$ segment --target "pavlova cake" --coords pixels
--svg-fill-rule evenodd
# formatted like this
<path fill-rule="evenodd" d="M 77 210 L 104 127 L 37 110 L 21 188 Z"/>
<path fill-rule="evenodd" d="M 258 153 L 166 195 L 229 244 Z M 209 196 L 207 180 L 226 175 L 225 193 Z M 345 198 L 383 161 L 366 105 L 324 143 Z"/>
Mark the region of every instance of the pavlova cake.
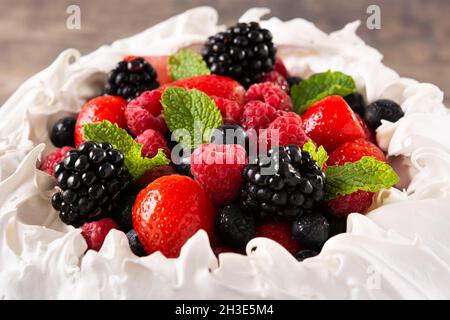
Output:
<path fill-rule="evenodd" d="M 50 66 L 24 83 L 0 109 L 0 299 L 42 298 L 47 299 L 270 299 L 343 299 L 450 298 L 450 208 L 450 115 L 443 103 L 443 94 L 436 86 L 405 78 L 383 65 L 381 53 L 369 47 L 356 35 L 359 21 L 327 35 L 302 18 L 284 22 L 276 18 L 262 19 L 268 9 L 250 9 L 234 26 L 219 26 L 217 14 L 213 8 L 201 7 L 183 13 L 130 38 L 119 40 L 82 57 L 74 48 L 62 52 Z"/>

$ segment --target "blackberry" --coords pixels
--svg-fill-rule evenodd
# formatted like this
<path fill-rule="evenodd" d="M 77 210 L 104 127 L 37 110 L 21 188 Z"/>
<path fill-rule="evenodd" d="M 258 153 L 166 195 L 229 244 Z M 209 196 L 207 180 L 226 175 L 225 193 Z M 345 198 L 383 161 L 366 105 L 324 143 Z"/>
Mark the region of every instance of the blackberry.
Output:
<path fill-rule="evenodd" d="M 324 195 L 325 175 L 309 153 L 300 149 L 298 145 L 289 145 L 285 147 L 275 147 L 270 150 L 268 156 L 260 156 L 256 158 L 256 163 L 247 165 L 243 171 L 244 183 L 241 193 L 241 198 L 244 205 L 252 209 L 258 218 L 263 219 L 283 218 L 288 220 L 292 220 L 301 215 L 306 211 L 312 209 L 317 203 L 321 201 Z"/>
<path fill-rule="evenodd" d="M 128 239 L 131 251 L 136 255 L 140 257 L 148 255 L 144 248 L 143 248 L 142 244 L 139 239 L 135 230 L 133 229 L 132 229 L 126 233 L 126 235 Z"/>
<path fill-rule="evenodd" d="M 70 146 L 75 147 L 74 138 L 74 133 L 76 121 L 76 118 L 72 117 L 65 117 L 58 120 L 53 126 L 50 132 L 50 140 L 56 147 L 60 148 L 66 146 Z"/>
<path fill-rule="evenodd" d="M 292 226 L 292 235 L 293 239 L 299 243 L 304 248 L 316 250 L 320 249 L 325 242 L 329 237 L 330 232 L 330 228 L 329 224 L 327 220 L 324 216 L 319 213 L 315 212 L 309 212 L 297 218 L 294 222 Z"/>
<path fill-rule="evenodd" d="M 380 99 L 368 105 L 364 117 L 370 127 L 374 130 L 380 126 L 382 119 L 387 120 L 391 122 L 395 122 L 404 116 L 404 113 L 399 105 L 395 102 L 391 100 L 385 99 Z"/>
<path fill-rule="evenodd" d="M 344 99 L 354 112 L 358 114 L 363 118 L 364 118 L 365 114 L 365 110 L 366 108 L 364 98 L 360 93 L 356 92 L 354 92 L 344 97 Z"/>
<path fill-rule="evenodd" d="M 234 248 L 241 248 L 245 246 L 250 239 L 254 236 L 255 230 L 255 220 L 251 212 L 244 206 L 237 204 L 230 204 L 221 209 L 216 219 L 216 229 L 222 241 L 227 245 Z"/>
<path fill-rule="evenodd" d="M 124 165 L 124 156 L 120 151 L 113 149 L 109 143 L 96 144 L 88 141 L 79 146 L 79 148 L 69 151 L 66 155 L 63 161 L 57 164 L 54 169 L 56 179 L 61 191 L 54 194 L 52 198 L 52 204 L 54 208 L 60 212 L 59 216 L 63 222 L 77 227 L 88 221 L 97 220 L 106 216 L 112 212 L 118 200 L 123 192 L 130 185 L 131 177 L 128 171 Z"/>
<path fill-rule="evenodd" d="M 308 258 L 310 258 L 318 255 L 318 252 L 317 252 L 313 250 L 306 249 L 299 251 L 295 256 L 297 260 L 301 262 L 302 261 Z"/>
<path fill-rule="evenodd" d="M 107 81 L 104 88 L 104 94 L 119 96 L 129 101 L 135 98 L 145 91 L 156 89 L 159 85 L 155 69 L 143 58 L 138 57 L 128 61 L 121 61 L 117 64 L 116 68 L 110 71 L 107 76 Z"/>
<path fill-rule="evenodd" d="M 239 23 L 231 27 L 226 30 L 208 38 L 201 51 L 203 59 L 205 60 L 212 73 L 227 76 L 236 80 L 244 86 L 248 88 L 252 83 L 257 83 L 268 72 L 274 69 L 275 63 L 276 49 L 272 41 L 272 35 L 269 30 L 261 28 L 257 22 L 252 22 L 248 23 Z"/>

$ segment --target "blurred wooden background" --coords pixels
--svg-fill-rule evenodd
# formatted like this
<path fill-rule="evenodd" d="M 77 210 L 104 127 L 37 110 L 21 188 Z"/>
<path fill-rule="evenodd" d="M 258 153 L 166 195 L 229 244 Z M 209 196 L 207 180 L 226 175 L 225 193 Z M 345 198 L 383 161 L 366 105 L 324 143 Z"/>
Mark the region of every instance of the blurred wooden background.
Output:
<path fill-rule="evenodd" d="M 77 48 L 83 53 L 88 53 L 103 44 L 131 35 L 173 15 L 195 6 L 208 5 L 215 7 L 219 11 L 221 22 L 231 24 L 249 7 L 268 7 L 272 9 L 272 14 L 283 19 L 302 17 L 316 23 L 319 27 L 328 32 L 341 28 L 348 22 L 359 19 L 364 21 L 359 33 L 366 42 L 380 50 L 385 56 L 385 63 L 396 70 L 402 75 L 412 77 L 421 81 L 435 83 L 446 93 L 448 103 L 450 92 L 450 0 L 270 0 L 266 1 L 260 0 L 249 1 L 241 0 L 211 0 L 207 1 L 195 0 L 73 0 L 0 0 L 0 105 L 25 80 L 52 62 L 61 50 L 71 47 Z M 366 9 L 371 4 L 378 4 L 381 8 L 382 30 L 369 30 L 365 27 Z M 68 30 L 65 23 L 67 18 L 66 9 L 71 3 L 81 6 L 81 30 Z"/>

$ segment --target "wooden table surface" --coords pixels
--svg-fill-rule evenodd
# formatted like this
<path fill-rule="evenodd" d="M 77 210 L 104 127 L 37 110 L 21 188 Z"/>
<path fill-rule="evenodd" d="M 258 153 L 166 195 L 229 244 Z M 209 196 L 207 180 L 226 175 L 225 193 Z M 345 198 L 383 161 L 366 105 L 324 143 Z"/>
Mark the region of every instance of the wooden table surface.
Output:
<path fill-rule="evenodd" d="M 83 53 L 87 53 L 102 45 L 138 32 L 158 22 L 192 7 L 203 5 L 213 6 L 219 11 L 221 22 L 231 24 L 248 8 L 257 6 L 272 8 L 272 14 L 283 19 L 301 17 L 312 21 L 325 31 L 329 32 L 341 28 L 348 22 L 359 19 L 364 22 L 358 33 L 369 44 L 375 47 L 383 53 L 385 63 L 400 73 L 401 75 L 436 84 L 445 92 L 448 104 L 450 92 L 450 0 L 271 0 L 267 1 L 223 0 L 202 1 L 198 0 L 127 0 L 79 0 L 75 1 L 59 0 L 0 0 L 0 105 L 25 80 L 51 63 L 62 49 L 72 47 L 77 48 Z M 365 27 L 365 22 L 368 16 L 365 9 L 371 4 L 380 5 L 382 26 L 380 30 L 370 30 Z M 81 30 L 66 29 L 67 7 L 71 4 L 78 4 L 81 9 Z"/>

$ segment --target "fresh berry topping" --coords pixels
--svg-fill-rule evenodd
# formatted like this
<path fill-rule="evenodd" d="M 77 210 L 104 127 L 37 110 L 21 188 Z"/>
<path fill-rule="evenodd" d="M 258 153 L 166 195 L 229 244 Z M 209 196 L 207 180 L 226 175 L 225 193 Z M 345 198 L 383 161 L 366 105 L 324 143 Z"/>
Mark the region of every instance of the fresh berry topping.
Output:
<path fill-rule="evenodd" d="M 226 145 L 206 144 L 197 148 L 191 156 L 190 165 L 191 163 L 191 171 L 195 179 L 206 191 L 215 205 L 225 205 L 230 203 L 238 197 L 240 188 L 243 181 L 241 173 L 247 162 L 245 149 L 242 146 L 233 144 Z"/>
<path fill-rule="evenodd" d="M 276 49 L 272 41 L 272 34 L 266 29 L 262 29 L 256 21 L 249 23 L 239 23 L 231 27 L 226 30 L 208 38 L 202 49 L 202 57 L 206 62 L 212 73 L 227 76 L 237 80 L 247 88 L 253 83 L 259 82 L 262 76 L 274 68 L 275 61 Z"/>
<path fill-rule="evenodd" d="M 296 76 L 290 76 L 292 77 L 288 77 L 287 80 L 288 83 L 290 88 L 294 87 L 293 86 L 298 84 L 302 82 L 304 80 L 300 77 Z"/>
<path fill-rule="evenodd" d="M 290 253 L 294 255 L 301 250 L 301 246 L 292 238 L 291 229 L 290 225 L 288 223 L 280 222 L 273 222 L 269 223 L 265 223 L 257 226 L 255 234 L 255 238 L 258 237 L 265 237 L 273 240 L 277 242 L 282 246 L 287 249 Z"/>
<path fill-rule="evenodd" d="M 300 149 L 297 145 L 291 145 L 281 148 L 276 146 L 269 151 L 269 156 L 260 156 L 257 160 L 256 164 L 250 164 L 246 166 L 243 172 L 245 183 L 241 192 L 241 197 L 244 205 L 252 209 L 256 216 L 262 219 L 280 217 L 291 220 L 301 215 L 306 211 L 312 209 L 324 196 L 325 175 L 309 153 Z"/>
<path fill-rule="evenodd" d="M 241 117 L 241 122 L 242 126 L 246 131 L 253 128 L 257 133 L 260 129 L 264 129 L 268 127 L 270 123 L 278 117 L 278 113 L 277 110 L 268 104 L 260 101 L 250 101 L 244 106 L 244 110 Z"/>
<path fill-rule="evenodd" d="M 126 123 L 130 132 L 136 135 L 142 134 L 146 130 L 151 129 L 160 132 L 164 135 L 168 130 L 166 124 L 162 115 L 156 116 L 146 110 L 146 107 L 138 103 L 133 103 L 133 99 L 127 106 L 125 110 Z M 158 100 L 158 107 L 160 107 L 160 104 Z"/>
<path fill-rule="evenodd" d="M 283 76 L 285 79 L 289 78 L 289 73 L 284 63 L 281 58 L 276 58 L 274 70 Z"/>
<path fill-rule="evenodd" d="M 249 142 L 249 138 L 243 128 L 237 125 L 221 125 L 215 129 L 213 133 L 211 138 L 211 142 L 218 145 L 227 144 L 238 144 L 248 150 Z"/>
<path fill-rule="evenodd" d="M 216 105 L 220 111 L 223 119 L 223 123 L 227 125 L 227 124 L 234 125 L 240 124 L 240 119 L 242 112 L 242 107 L 235 101 L 219 97 L 214 96 L 210 97 L 213 99 Z"/>
<path fill-rule="evenodd" d="M 85 142 L 77 149 L 68 152 L 63 161 L 58 164 L 55 172 L 58 186 L 60 187 L 61 191 L 54 195 L 52 201 L 53 207 L 60 212 L 60 218 L 64 223 L 79 226 L 85 222 L 98 219 L 112 213 L 116 202 L 122 193 L 130 184 L 131 178 L 124 164 L 124 159 L 123 155 L 120 151 L 113 149 L 107 144 L 101 146 L 90 142 Z"/>
<path fill-rule="evenodd" d="M 348 162 L 355 162 L 366 156 L 370 156 L 380 161 L 387 161 L 382 151 L 374 144 L 363 139 L 358 139 L 358 140 L 347 142 L 340 146 L 331 153 L 327 162 L 327 166 L 338 165 L 342 165 Z M 327 202 L 327 206 L 330 212 L 335 215 L 341 217 L 345 216 L 353 212 L 365 213 L 370 206 L 374 195 L 374 193 L 360 190 L 349 195 L 341 196 Z"/>
<path fill-rule="evenodd" d="M 177 161 L 176 162 L 175 160 L 173 165 L 175 170 L 178 174 L 194 178 L 191 172 L 190 158 L 195 149 L 192 149 L 190 153 L 185 154 L 181 155 Z"/>
<path fill-rule="evenodd" d="M 142 156 L 149 158 L 153 158 L 161 148 L 166 155 L 170 160 L 170 151 L 166 141 L 161 133 L 157 131 L 150 129 L 145 130 L 145 131 L 135 138 L 135 141 L 143 146 L 142 151 Z"/>
<path fill-rule="evenodd" d="M 153 68 L 156 72 L 157 76 L 157 80 L 160 85 L 162 85 L 172 81 L 172 80 L 170 76 L 168 67 L 169 63 L 169 56 L 143 56 L 143 57 Z M 136 56 L 128 56 L 124 58 L 124 61 L 129 61 L 134 59 L 138 57 Z"/>
<path fill-rule="evenodd" d="M 303 123 L 303 128 L 307 135 L 316 143 L 323 146 L 326 150 L 329 153 L 345 142 L 354 140 L 365 137 L 363 129 L 360 124 L 354 113 L 350 108 L 342 97 L 338 96 L 331 96 L 321 100 L 313 105 L 302 115 Z"/>
<path fill-rule="evenodd" d="M 157 90 L 150 91 L 146 91 L 137 97 L 132 100 L 128 103 L 127 108 L 141 108 L 148 112 L 155 117 L 159 116 L 162 110 L 162 106 L 160 102 L 161 98 L 161 92 Z"/>
<path fill-rule="evenodd" d="M 75 127 L 75 135 L 74 140 L 77 147 L 86 140 L 84 137 L 83 125 L 91 123 L 101 122 L 107 120 L 117 125 L 121 128 L 127 128 L 124 112 L 126 105 L 126 101 L 120 97 L 112 96 L 100 96 L 91 100 L 85 104 L 79 113 Z"/>
<path fill-rule="evenodd" d="M 365 139 L 370 142 L 374 144 L 377 144 L 376 137 L 374 130 L 370 128 L 368 124 L 359 114 L 355 114 L 360 124 L 363 129 L 365 135 Z"/>
<path fill-rule="evenodd" d="M 70 146 L 75 147 L 74 138 L 74 134 L 75 128 L 76 118 L 72 117 L 65 117 L 58 120 L 53 126 L 50 133 L 50 139 L 53 144 L 58 148 L 66 146 Z"/>
<path fill-rule="evenodd" d="M 361 93 L 355 92 L 344 97 L 344 99 L 353 111 L 361 117 L 364 117 L 366 108 L 364 98 Z"/>
<path fill-rule="evenodd" d="M 327 212 L 326 211 L 325 216 L 327 219 L 330 226 L 330 238 L 336 235 L 341 233 L 345 233 L 346 231 L 347 220 L 346 217 L 338 217 L 334 215 Z"/>
<path fill-rule="evenodd" d="M 119 227 L 113 219 L 109 218 L 105 218 L 97 221 L 86 223 L 82 226 L 81 231 L 82 236 L 84 237 L 88 246 L 88 249 L 93 249 L 91 250 L 99 251 L 103 244 L 106 237 L 111 229 L 118 229 Z"/>
<path fill-rule="evenodd" d="M 391 122 L 395 122 L 404 116 L 404 113 L 400 106 L 395 101 L 385 99 L 381 99 L 371 103 L 367 107 L 365 115 L 365 119 L 371 128 L 375 130 L 377 128 L 381 125 L 381 120 L 386 120 Z"/>
<path fill-rule="evenodd" d="M 338 217 L 345 217 L 351 213 L 359 213 L 364 214 L 371 205 L 373 198 L 375 194 L 371 192 L 360 190 L 348 195 L 343 196 L 339 196 L 336 198 L 327 202 L 326 205 L 330 213 Z"/>
<path fill-rule="evenodd" d="M 320 249 L 325 242 L 329 237 L 330 228 L 327 219 L 322 215 L 318 213 L 313 212 L 309 212 L 297 218 L 294 222 L 292 226 L 292 233 L 293 239 L 297 241 L 304 248 L 317 250 Z"/>
<path fill-rule="evenodd" d="M 258 83 L 251 86 L 246 93 L 245 97 L 246 101 L 262 101 L 270 105 L 276 109 L 279 110 L 288 112 L 293 111 L 293 105 L 291 99 L 287 93 L 281 88 L 277 85 L 273 83 L 269 82 L 264 82 L 262 83 Z"/>
<path fill-rule="evenodd" d="M 295 255 L 296 259 L 300 262 L 305 260 L 305 259 L 313 257 L 318 255 L 317 251 L 306 249 L 300 251 L 296 254 Z"/>
<path fill-rule="evenodd" d="M 137 256 L 142 257 L 142 256 L 146 256 L 147 254 L 139 239 L 137 234 L 135 230 L 131 228 L 126 234 L 126 235 L 128 239 L 131 251 Z"/>
<path fill-rule="evenodd" d="M 234 248 L 243 248 L 251 238 L 253 238 L 255 231 L 255 220 L 251 212 L 244 206 L 237 204 L 231 204 L 221 209 L 216 219 L 216 229 L 220 237 L 224 244 Z"/>
<path fill-rule="evenodd" d="M 151 169 L 145 172 L 137 182 L 137 184 L 143 188 L 145 188 L 148 184 L 152 182 L 158 178 L 164 176 L 175 174 L 175 170 L 170 166 L 168 165 L 164 165 L 162 166 L 158 166 Z"/>
<path fill-rule="evenodd" d="M 290 87 L 285 77 L 284 77 L 278 72 L 274 70 L 269 72 L 262 77 L 261 82 L 270 82 L 277 85 L 284 91 L 288 94 L 289 94 Z"/>
<path fill-rule="evenodd" d="M 110 95 L 119 96 L 127 100 L 130 100 L 138 96 L 145 91 L 156 89 L 160 85 L 156 79 L 157 75 L 153 67 L 142 57 L 138 57 L 127 61 L 120 61 L 115 68 L 108 73 L 107 80 L 104 90 L 105 94 Z"/>
<path fill-rule="evenodd" d="M 286 146 L 290 144 L 300 145 L 298 146 L 302 147 L 307 141 L 311 140 L 306 134 L 303 130 L 301 117 L 295 113 L 289 112 L 284 115 L 279 117 L 270 124 L 267 129 L 267 133 L 268 147 L 273 146 Z"/>
<path fill-rule="evenodd" d="M 39 169 L 53 176 L 57 176 L 54 172 L 55 170 L 58 175 L 62 170 L 62 165 L 58 165 L 58 163 L 62 161 L 66 155 L 68 151 L 72 150 L 74 148 L 66 146 L 68 147 L 64 147 L 56 149 L 50 154 L 45 157 L 39 167 Z"/>
<path fill-rule="evenodd" d="M 115 207 L 111 215 L 113 219 L 117 222 L 120 227 L 121 231 L 127 232 L 133 228 L 132 223 L 132 211 L 135 200 L 138 193 L 141 190 L 133 184 L 131 187 L 127 189 L 127 192 L 121 194 L 121 195 L 115 203 Z"/>
<path fill-rule="evenodd" d="M 180 250 L 186 241 L 200 229 L 204 229 L 208 234 L 212 234 L 214 219 L 214 209 L 206 193 L 197 182 L 186 176 L 174 175 L 159 178 L 151 183 L 143 190 L 138 195 L 133 210 L 133 226 L 146 252 L 150 254 L 156 251 L 161 251 L 166 257 L 174 258 L 179 256 Z"/>
<path fill-rule="evenodd" d="M 380 161 L 387 161 L 383 153 L 377 146 L 370 142 L 363 139 L 358 139 L 358 140 L 346 142 L 340 146 L 331 153 L 327 162 L 327 166 L 338 165 L 342 165 L 348 162 L 355 162 L 359 160 L 364 156 L 371 156 Z"/>

